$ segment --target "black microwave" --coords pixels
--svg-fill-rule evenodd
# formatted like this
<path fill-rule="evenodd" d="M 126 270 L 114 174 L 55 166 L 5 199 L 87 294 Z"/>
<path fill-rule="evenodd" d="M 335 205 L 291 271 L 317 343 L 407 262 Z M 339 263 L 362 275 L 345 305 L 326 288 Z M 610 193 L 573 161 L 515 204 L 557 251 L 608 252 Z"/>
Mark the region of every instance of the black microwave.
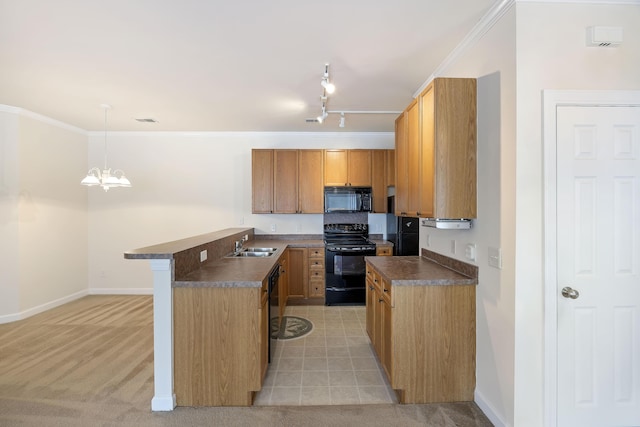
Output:
<path fill-rule="evenodd" d="M 325 187 L 324 194 L 324 209 L 325 213 L 341 213 L 368 212 L 372 212 L 372 202 L 371 187 Z"/>

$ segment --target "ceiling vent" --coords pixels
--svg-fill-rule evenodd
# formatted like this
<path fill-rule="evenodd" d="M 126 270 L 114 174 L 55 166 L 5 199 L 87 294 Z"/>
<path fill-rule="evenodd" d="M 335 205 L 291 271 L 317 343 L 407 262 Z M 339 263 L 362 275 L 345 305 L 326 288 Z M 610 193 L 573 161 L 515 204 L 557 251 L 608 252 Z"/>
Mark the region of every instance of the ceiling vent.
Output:
<path fill-rule="evenodd" d="M 136 118 L 135 120 L 142 123 L 155 123 L 159 122 L 155 119 L 151 118 Z"/>
<path fill-rule="evenodd" d="M 586 45 L 590 47 L 617 47 L 623 42 L 623 27 L 617 27 L 590 26 L 592 27 L 587 27 L 587 36 Z"/>

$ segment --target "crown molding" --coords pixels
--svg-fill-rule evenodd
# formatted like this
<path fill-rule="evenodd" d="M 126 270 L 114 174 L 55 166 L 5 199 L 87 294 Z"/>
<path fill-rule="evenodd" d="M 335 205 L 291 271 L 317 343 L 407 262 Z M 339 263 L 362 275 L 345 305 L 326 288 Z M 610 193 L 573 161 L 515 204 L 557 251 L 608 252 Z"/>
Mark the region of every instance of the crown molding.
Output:
<path fill-rule="evenodd" d="M 0 112 L 10 113 L 15 115 L 32 119 L 50 125 L 63 129 L 84 135 L 88 135 L 88 132 L 85 130 L 68 124 L 28 110 L 22 108 L 10 106 L 8 105 L 0 104 Z"/>

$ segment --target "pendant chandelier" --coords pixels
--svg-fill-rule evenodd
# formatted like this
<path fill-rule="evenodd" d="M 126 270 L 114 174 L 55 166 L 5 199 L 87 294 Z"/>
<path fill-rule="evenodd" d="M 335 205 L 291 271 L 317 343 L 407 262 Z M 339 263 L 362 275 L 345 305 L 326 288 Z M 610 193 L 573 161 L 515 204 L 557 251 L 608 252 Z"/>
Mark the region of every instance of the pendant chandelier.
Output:
<path fill-rule="evenodd" d="M 101 104 L 101 106 L 104 110 L 104 169 L 101 171 L 99 167 L 94 167 L 89 170 L 86 177 L 81 182 L 82 185 L 91 186 L 99 185 L 106 191 L 113 187 L 131 187 L 131 183 L 125 176 L 124 172 L 120 169 L 114 170 L 113 174 L 111 173 L 111 169 L 107 167 L 107 113 L 111 106 L 107 104 Z"/>

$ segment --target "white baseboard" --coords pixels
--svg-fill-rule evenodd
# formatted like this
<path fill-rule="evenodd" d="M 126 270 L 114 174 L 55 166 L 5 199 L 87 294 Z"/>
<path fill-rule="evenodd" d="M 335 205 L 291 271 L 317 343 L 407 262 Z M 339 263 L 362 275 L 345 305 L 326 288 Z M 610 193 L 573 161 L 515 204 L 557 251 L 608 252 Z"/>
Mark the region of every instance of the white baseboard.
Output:
<path fill-rule="evenodd" d="M 87 291 L 89 295 L 153 295 L 153 288 L 91 288 Z"/>
<path fill-rule="evenodd" d="M 56 300 L 52 301 L 46 303 L 26 310 L 18 313 L 0 316 L 0 324 L 12 322 L 25 319 L 32 316 L 62 305 L 85 296 L 89 294 L 87 290 L 83 290 Z"/>
<path fill-rule="evenodd" d="M 507 427 L 509 426 L 496 412 L 492 405 L 486 401 L 481 393 L 476 390 L 474 396 L 475 402 L 482 411 L 496 427 Z"/>

